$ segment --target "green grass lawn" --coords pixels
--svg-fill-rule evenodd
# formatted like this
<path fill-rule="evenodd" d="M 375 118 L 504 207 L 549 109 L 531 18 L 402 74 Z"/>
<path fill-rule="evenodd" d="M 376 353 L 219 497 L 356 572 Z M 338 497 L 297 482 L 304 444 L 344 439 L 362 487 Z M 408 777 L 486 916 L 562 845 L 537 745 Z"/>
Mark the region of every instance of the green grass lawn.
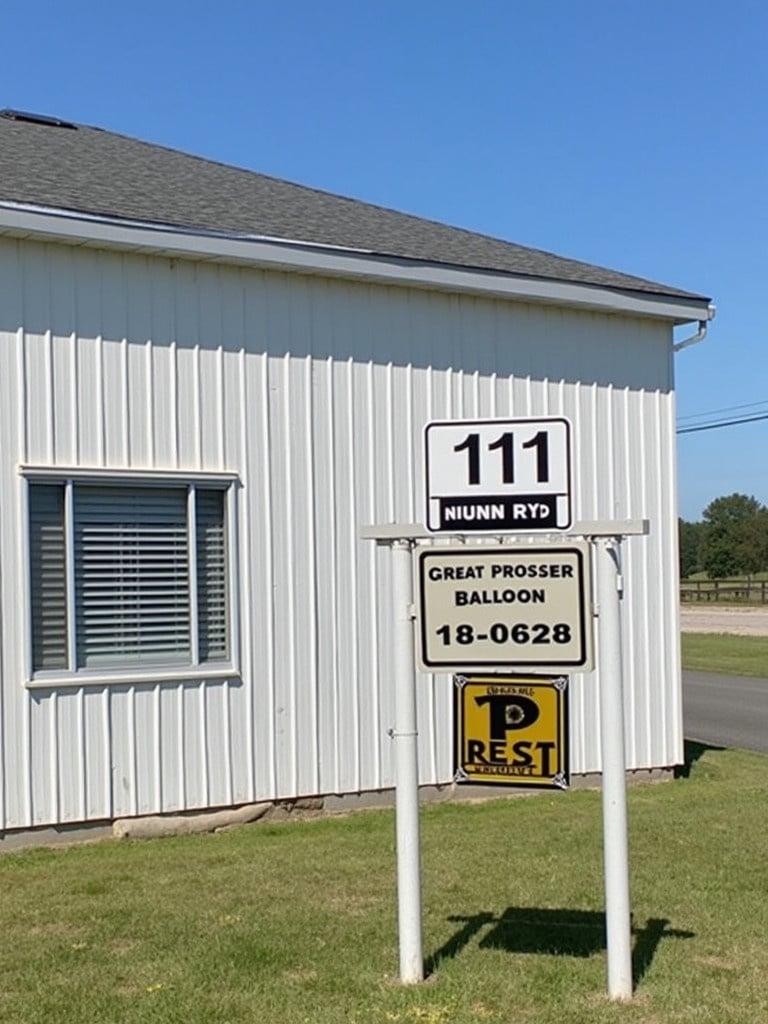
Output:
<path fill-rule="evenodd" d="M 0 1021 L 147 1024 L 346 1022 L 421 1024 L 575 1024 L 623 1022 L 642 1024 L 755 1024 L 768 1020 L 768 899 L 765 862 L 765 809 L 768 792 L 768 757 L 697 747 L 690 777 L 664 784 L 632 787 L 630 802 L 636 1001 L 623 1007 L 605 999 L 599 793 L 585 791 L 479 804 L 430 806 L 423 813 L 425 945 L 434 972 L 428 984 L 407 990 L 395 983 L 397 963 L 392 812 L 370 812 L 344 818 L 256 825 L 224 834 L 142 842 L 110 843 L 0 857 Z"/>
<path fill-rule="evenodd" d="M 684 668 L 727 674 L 768 678 L 768 637 L 754 636 L 741 636 L 728 634 L 682 633 L 682 662 Z"/>

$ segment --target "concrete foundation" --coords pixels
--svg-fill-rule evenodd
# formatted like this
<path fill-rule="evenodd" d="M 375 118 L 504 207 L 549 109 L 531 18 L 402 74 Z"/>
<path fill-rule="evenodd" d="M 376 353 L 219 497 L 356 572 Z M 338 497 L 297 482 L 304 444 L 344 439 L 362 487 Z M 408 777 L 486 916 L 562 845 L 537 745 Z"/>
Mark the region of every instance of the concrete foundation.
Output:
<path fill-rule="evenodd" d="M 355 794 L 329 795 L 279 801 L 270 805 L 245 805 L 235 808 L 214 808 L 177 815 L 160 815 L 7 831 L 0 834 L 0 853 L 9 853 L 35 847 L 57 847 L 109 839 L 141 839 L 213 831 L 224 831 L 245 825 L 327 815 L 353 813 L 359 810 L 382 809 L 394 807 L 394 788 Z M 420 789 L 421 803 L 476 801 L 494 799 L 513 799 L 543 793 L 565 797 L 567 791 L 518 788 L 510 789 L 489 785 L 447 783 L 441 786 L 425 786 Z M 656 768 L 627 772 L 628 784 L 654 783 L 673 780 L 675 768 Z M 593 774 L 571 777 L 571 790 L 600 788 L 600 774 Z M 252 807 L 258 807 L 258 813 L 251 814 Z"/>

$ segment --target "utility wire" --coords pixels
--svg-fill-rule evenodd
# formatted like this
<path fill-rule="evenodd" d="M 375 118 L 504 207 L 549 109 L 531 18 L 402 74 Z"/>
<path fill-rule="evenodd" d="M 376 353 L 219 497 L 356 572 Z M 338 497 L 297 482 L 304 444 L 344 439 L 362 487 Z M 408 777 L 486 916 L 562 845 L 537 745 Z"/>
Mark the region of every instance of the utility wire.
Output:
<path fill-rule="evenodd" d="M 702 425 L 690 426 L 676 429 L 677 434 L 683 434 L 721 428 L 734 425 L 759 421 L 764 420 L 768 420 L 768 412 L 760 415 L 716 422 Z"/>
<path fill-rule="evenodd" d="M 712 415 L 760 406 L 768 404 L 768 399 L 761 401 L 721 408 L 695 414 L 689 414 L 678 417 L 679 421 L 694 419 L 698 419 Z"/>

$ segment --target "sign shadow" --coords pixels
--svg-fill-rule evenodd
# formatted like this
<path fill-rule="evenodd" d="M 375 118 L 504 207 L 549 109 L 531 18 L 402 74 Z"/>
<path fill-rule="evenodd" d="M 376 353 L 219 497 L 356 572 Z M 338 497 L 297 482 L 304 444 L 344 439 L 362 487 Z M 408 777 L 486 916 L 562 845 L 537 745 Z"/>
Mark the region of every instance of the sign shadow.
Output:
<path fill-rule="evenodd" d="M 446 942 L 426 960 L 425 969 L 427 974 L 434 973 L 441 962 L 455 957 L 479 933 L 490 926 L 479 942 L 479 949 L 494 949 L 512 953 L 538 954 L 586 958 L 606 949 L 605 918 L 602 912 L 581 910 L 508 907 L 499 917 L 488 910 L 469 916 L 452 916 L 447 919 L 462 925 Z M 668 918 L 649 918 L 643 928 L 633 927 L 634 943 L 632 956 L 634 985 L 638 984 L 646 974 L 661 942 L 667 938 L 693 938 L 695 933 L 670 928 Z"/>
<path fill-rule="evenodd" d="M 721 751 L 725 747 L 693 740 L 687 739 L 684 740 L 684 764 L 676 766 L 674 774 L 676 779 L 683 778 L 688 779 L 695 770 L 697 761 L 709 750 Z"/>

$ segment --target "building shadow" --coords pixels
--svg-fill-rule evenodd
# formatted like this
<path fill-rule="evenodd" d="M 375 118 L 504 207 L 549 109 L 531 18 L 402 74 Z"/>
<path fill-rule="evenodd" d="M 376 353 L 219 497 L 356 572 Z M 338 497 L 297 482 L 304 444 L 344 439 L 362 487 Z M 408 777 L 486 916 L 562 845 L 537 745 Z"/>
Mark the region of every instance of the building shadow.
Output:
<path fill-rule="evenodd" d="M 605 921 L 603 912 L 557 909 L 508 907 L 499 917 L 487 910 L 467 917 L 449 917 L 449 921 L 461 923 L 461 927 L 437 950 L 426 960 L 425 967 L 427 974 L 432 974 L 443 961 L 456 957 L 473 938 L 490 926 L 479 942 L 479 948 L 499 950 L 517 954 L 537 954 L 576 957 L 588 957 L 606 949 Z M 633 981 L 636 986 L 646 974 L 661 942 L 668 938 L 693 938 L 695 933 L 670 928 L 668 918 L 649 918 L 643 928 L 633 927 Z"/>
<path fill-rule="evenodd" d="M 675 767 L 675 778 L 689 778 L 693 771 L 698 760 L 709 750 L 721 751 L 725 749 L 724 747 L 692 740 L 684 739 L 684 764 Z"/>

